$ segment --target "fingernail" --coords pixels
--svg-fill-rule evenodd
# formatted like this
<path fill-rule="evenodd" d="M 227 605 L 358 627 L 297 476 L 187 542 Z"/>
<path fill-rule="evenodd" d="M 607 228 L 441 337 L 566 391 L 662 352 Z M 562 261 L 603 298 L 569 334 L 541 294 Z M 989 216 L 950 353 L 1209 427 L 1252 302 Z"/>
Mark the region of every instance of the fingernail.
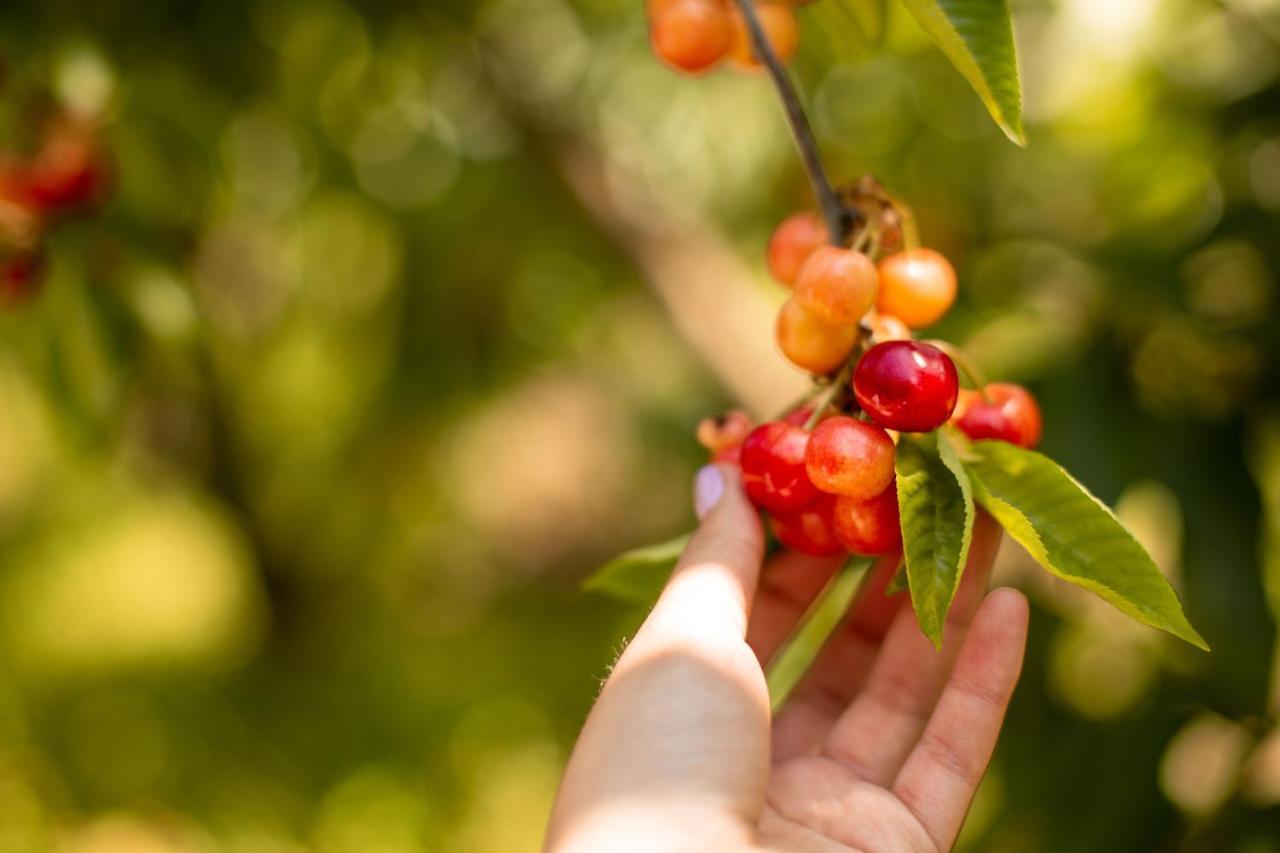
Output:
<path fill-rule="evenodd" d="M 695 513 L 700 520 L 719 502 L 723 495 L 725 486 L 723 475 L 715 465 L 706 465 L 698 471 L 694 479 L 693 496 Z"/>

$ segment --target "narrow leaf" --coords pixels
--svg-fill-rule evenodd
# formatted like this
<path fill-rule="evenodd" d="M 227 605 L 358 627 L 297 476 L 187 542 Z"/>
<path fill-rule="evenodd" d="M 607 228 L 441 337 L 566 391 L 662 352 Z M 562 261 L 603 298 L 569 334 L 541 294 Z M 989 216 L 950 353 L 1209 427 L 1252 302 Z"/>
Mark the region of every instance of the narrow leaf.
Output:
<path fill-rule="evenodd" d="M 637 604 L 650 604 L 656 600 L 689 540 L 690 535 L 686 534 L 665 542 L 630 550 L 613 559 L 586 579 L 582 585 L 585 590 L 603 593 L 612 597 Z"/>
<path fill-rule="evenodd" d="M 874 559 L 852 555 L 827 584 L 803 616 L 799 625 L 768 666 L 767 683 L 773 709 L 776 714 L 816 658 L 826 641 L 848 611 Z"/>
<path fill-rule="evenodd" d="M 1027 144 L 1022 122 L 1020 81 L 1010 12 L 1007 0 L 903 0 L 905 6 L 956 68 L 972 85 L 996 122 L 1010 139 L 1019 145 Z"/>
<path fill-rule="evenodd" d="M 939 432 L 917 437 L 903 437 L 898 446 L 896 461 L 898 494 L 908 585 L 919 626 L 936 646 L 940 646 L 946 617 L 958 586 L 970 545 L 974 516 L 973 500 L 969 479 L 949 441 Z"/>
<path fill-rule="evenodd" d="M 1092 591 L 1128 615 L 1148 625 L 1162 629 L 1204 650 L 1209 647 L 1187 620 L 1176 593 L 1144 549 L 1113 513 L 1057 464 L 1043 455 L 998 440 L 973 442 L 965 463 L 973 482 L 976 498 L 1036 560 L 1056 576 Z"/>

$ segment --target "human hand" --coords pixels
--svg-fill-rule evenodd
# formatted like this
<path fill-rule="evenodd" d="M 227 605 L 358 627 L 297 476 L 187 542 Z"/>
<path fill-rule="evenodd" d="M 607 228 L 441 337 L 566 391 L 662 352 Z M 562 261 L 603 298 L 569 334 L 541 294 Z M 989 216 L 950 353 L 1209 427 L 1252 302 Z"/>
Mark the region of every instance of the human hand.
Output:
<path fill-rule="evenodd" d="M 984 596 L 1000 530 L 984 513 L 976 521 L 969 560 L 937 652 L 920 631 L 904 594 L 884 595 L 898 558 L 877 561 L 851 609 L 776 718 L 772 718 L 763 670 L 843 559 L 779 553 L 761 573 L 764 537 L 757 512 L 743 496 L 736 469 L 721 465 L 701 471 L 695 492 L 703 520 L 648 619 L 617 662 L 584 726 L 559 791 L 544 847 L 550 853 L 617 851 L 862 851 L 868 853 L 947 850 L 952 846 L 990 757 L 1023 661 L 1028 607 L 1021 593 L 1003 588 Z"/>

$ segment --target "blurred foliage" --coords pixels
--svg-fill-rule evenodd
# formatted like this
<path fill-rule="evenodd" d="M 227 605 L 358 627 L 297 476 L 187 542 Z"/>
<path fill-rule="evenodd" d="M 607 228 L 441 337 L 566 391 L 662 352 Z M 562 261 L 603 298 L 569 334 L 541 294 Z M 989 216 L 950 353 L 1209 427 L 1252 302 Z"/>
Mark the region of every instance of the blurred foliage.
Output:
<path fill-rule="evenodd" d="M 717 228 L 758 272 L 768 229 L 810 199 L 771 92 L 763 81 L 730 74 L 683 82 L 648 56 L 641 4 L 624 0 L 434 0 L 416 5 L 289 0 L 158 3 L 47 1 L 0 8 L 0 146 L 22 151 L 49 105 L 99 112 L 116 179 L 110 203 L 52 233 L 42 294 L 0 318 L 0 851 L 479 851 L 535 848 L 561 765 L 610 660 L 642 614 L 578 591 L 579 578 L 611 553 L 688 527 L 686 484 L 700 460 L 691 429 L 701 415 L 730 405 L 719 367 L 697 356 L 630 257 L 564 174 L 576 158 L 598 159 L 606 188 L 637 216 L 636 187 Z M 963 81 L 897 7 L 880 52 L 847 40 L 808 10 L 797 72 L 837 175 L 874 174 L 916 209 L 926 240 L 954 258 L 963 280 L 960 304 L 939 333 L 965 343 L 992 374 L 1030 383 L 1046 409 L 1046 451 L 1112 503 L 1179 586 L 1214 655 L 1186 651 L 1025 572 L 1026 556 L 1006 547 L 1000 570 L 1038 602 L 1025 678 L 963 844 L 983 851 L 1279 850 L 1280 688 L 1272 684 L 1280 519 L 1280 293 L 1280 4 L 1272 0 L 1026 0 L 1016 4 L 1030 147 L 1011 147 Z M 771 346 L 767 326 L 743 349 Z"/>

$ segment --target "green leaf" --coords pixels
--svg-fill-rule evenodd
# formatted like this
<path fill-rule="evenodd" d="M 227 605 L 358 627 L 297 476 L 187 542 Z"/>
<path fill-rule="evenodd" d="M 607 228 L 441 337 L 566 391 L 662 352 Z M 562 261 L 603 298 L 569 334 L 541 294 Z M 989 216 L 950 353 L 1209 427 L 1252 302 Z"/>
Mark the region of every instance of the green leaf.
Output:
<path fill-rule="evenodd" d="M 899 566 L 895 573 L 886 586 L 884 592 L 885 596 L 892 596 L 902 592 L 908 589 L 908 582 L 905 563 Z"/>
<path fill-rule="evenodd" d="M 848 611 L 874 559 L 865 557 L 851 556 L 840 570 L 834 575 L 803 616 L 798 626 L 770 663 L 767 674 L 767 683 L 773 709 L 776 714 L 817 657 L 826 641 Z"/>
<path fill-rule="evenodd" d="M 585 590 L 602 593 L 629 602 L 641 604 L 651 604 L 657 598 L 689 540 L 691 534 L 685 534 L 668 541 L 631 550 L 619 555 L 587 578 L 582 585 Z"/>
<path fill-rule="evenodd" d="M 974 518 L 973 498 L 968 476 L 948 439 L 939 432 L 922 436 L 902 438 L 898 446 L 896 459 L 897 485 L 908 585 L 919 625 L 936 647 L 941 645 L 944 624 L 966 561 L 971 538 Z"/>
<path fill-rule="evenodd" d="M 976 498 L 1036 560 L 1054 575 L 1094 592 L 1136 620 L 1170 633 L 1206 651 L 1209 647 L 1186 619 L 1176 593 L 1143 548 L 1113 513 L 1057 464 L 1040 454 L 1000 441 L 973 442 L 964 461 L 972 479 Z"/>
<path fill-rule="evenodd" d="M 903 0 L 905 6 L 961 74 L 971 83 L 996 122 L 1010 139 L 1019 145 L 1027 144 L 1022 123 L 1020 81 L 1011 18 L 1007 0 Z"/>

